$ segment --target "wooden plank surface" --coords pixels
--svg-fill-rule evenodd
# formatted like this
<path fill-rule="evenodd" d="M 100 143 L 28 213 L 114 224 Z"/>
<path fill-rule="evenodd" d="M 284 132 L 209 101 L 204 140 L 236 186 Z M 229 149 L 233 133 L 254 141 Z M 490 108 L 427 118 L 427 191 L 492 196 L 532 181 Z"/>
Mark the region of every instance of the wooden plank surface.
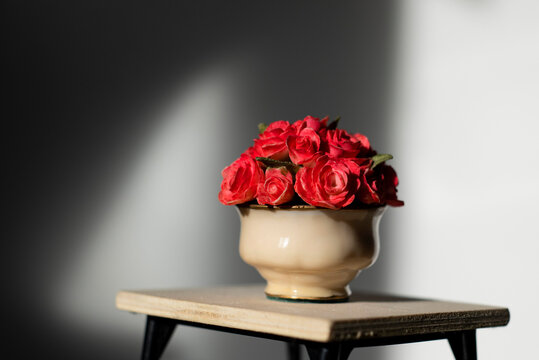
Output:
<path fill-rule="evenodd" d="M 164 290 L 121 291 L 117 295 L 116 304 L 119 309 L 138 313 L 206 324 L 253 331 L 307 340 L 326 342 L 336 340 L 382 337 L 464 330 L 505 325 L 509 322 L 509 312 L 507 308 L 482 305 L 360 293 L 354 293 L 349 302 L 332 304 L 296 303 L 268 300 L 263 292 L 264 287 L 260 285 L 194 289 Z"/>

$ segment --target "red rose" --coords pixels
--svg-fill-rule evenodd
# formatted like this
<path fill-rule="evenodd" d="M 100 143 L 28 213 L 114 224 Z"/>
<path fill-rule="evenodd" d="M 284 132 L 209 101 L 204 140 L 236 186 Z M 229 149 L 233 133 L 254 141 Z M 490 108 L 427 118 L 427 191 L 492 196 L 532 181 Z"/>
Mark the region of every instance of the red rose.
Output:
<path fill-rule="evenodd" d="M 246 154 L 242 154 L 238 159 L 222 171 L 223 180 L 221 184 L 221 190 L 219 193 L 219 201 L 225 205 L 229 205 L 240 204 L 252 200 L 256 197 L 258 185 L 264 178 L 264 173 L 255 160 Z"/>
<path fill-rule="evenodd" d="M 303 120 L 299 120 L 293 123 L 292 126 L 295 130 L 297 134 L 298 133 L 303 129 L 308 127 L 312 129 L 318 133 L 321 129 L 325 129 L 327 127 L 327 123 L 329 119 L 327 116 L 321 120 L 317 118 L 310 116 L 306 116 Z"/>
<path fill-rule="evenodd" d="M 357 156 L 360 157 L 370 157 L 374 155 L 376 155 L 376 151 L 373 150 L 367 137 L 361 133 L 357 133 L 351 136 L 355 139 L 355 140 L 361 144 L 360 149 L 360 151 Z"/>
<path fill-rule="evenodd" d="M 394 169 L 390 166 L 383 164 L 373 169 L 367 168 L 362 174 L 362 182 L 358 196 L 360 201 L 366 204 L 372 204 L 381 205 L 386 204 L 392 206 L 403 206 L 405 203 L 397 198 L 397 192 L 398 178 Z"/>
<path fill-rule="evenodd" d="M 317 132 L 311 128 L 307 127 L 300 130 L 298 134 L 289 136 L 287 140 L 287 144 L 291 161 L 298 165 L 311 163 L 315 156 L 320 149 L 321 145 L 321 139 Z"/>
<path fill-rule="evenodd" d="M 259 137 L 258 139 L 255 139 L 254 151 L 258 156 L 271 158 L 277 160 L 284 160 L 288 155 L 288 149 L 286 145 L 286 141 L 288 136 L 294 133 L 294 130 L 287 121 L 278 121 L 271 123 Z"/>
<path fill-rule="evenodd" d="M 315 161 L 312 167 L 302 167 L 296 175 L 296 179 L 295 190 L 302 199 L 309 204 L 315 206 L 333 209 L 339 209 L 352 203 L 360 186 L 360 175 L 363 168 L 370 165 L 370 160 L 366 160 L 343 158 L 332 158 L 327 155 L 321 155 Z"/>
<path fill-rule="evenodd" d="M 260 156 L 256 151 L 254 147 L 255 146 L 252 146 L 245 150 L 243 154 L 245 154 L 254 159 L 259 156 Z"/>
<path fill-rule="evenodd" d="M 345 158 L 355 158 L 358 154 L 363 153 L 367 154 L 371 148 L 367 138 L 361 134 L 351 135 L 346 131 L 341 129 L 327 130 L 325 139 L 327 143 L 327 152 L 334 157 Z"/>
<path fill-rule="evenodd" d="M 293 175 L 284 167 L 280 167 L 278 168 L 268 168 L 265 173 L 265 181 L 258 184 L 258 191 L 257 200 L 260 205 L 278 205 L 286 203 L 294 197 Z"/>

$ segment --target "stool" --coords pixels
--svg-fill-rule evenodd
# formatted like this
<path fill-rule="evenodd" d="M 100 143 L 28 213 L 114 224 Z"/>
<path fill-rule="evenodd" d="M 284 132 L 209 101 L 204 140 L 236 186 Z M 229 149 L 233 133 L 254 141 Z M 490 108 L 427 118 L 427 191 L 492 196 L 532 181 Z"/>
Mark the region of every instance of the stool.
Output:
<path fill-rule="evenodd" d="M 143 360 L 159 359 L 177 325 L 185 325 L 238 334 L 283 341 L 288 344 L 288 359 L 298 360 L 300 356 L 299 346 L 304 345 L 311 360 L 347 359 L 353 348 L 360 347 L 399 344 L 442 339 L 447 339 L 457 360 L 470 360 L 477 359 L 475 331 L 479 328 L 505 326 L 509 320 L 508 308 L 472 304 L 363 293 L 354 293 L 347 303 L 303 303 L 268 300 L 261 285 L 248 285 L 195 289 L 121 291 L 117 294 L 116 305 L 118 309 L 147 315 L 147 319 L 142 356 Z"/>

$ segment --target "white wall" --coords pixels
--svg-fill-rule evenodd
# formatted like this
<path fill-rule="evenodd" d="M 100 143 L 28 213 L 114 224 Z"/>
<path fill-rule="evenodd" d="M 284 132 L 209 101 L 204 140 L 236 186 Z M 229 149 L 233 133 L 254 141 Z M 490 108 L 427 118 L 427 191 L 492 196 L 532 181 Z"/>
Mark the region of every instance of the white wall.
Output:
<path fill-rule="evenodd" d="M 478 334 L 478 353 L 480 359 L 529 359 L 537 356 L 536 323 L 539 318 L 537 303 L 539 296 L 539 232 L 536 221 L 539 192 L 536 182 L 539 177 L 539 1 L 429 1 L 411 0 L 402 3 L 400 15 L 397 96 L 393 117 L 393 151 L 401 180 L 400 193 L 407 206 L 391 213 L 391 247 L 382 249 L 382 256 L 390 257 L 391 269 L 388 290 L 414 295 L 507 306 L 512 314 L 508 328 L 480 330 Z M 393 359 L 451 359 L 449 347 L 444 341 L 389 348 L 388 356 Z"/>

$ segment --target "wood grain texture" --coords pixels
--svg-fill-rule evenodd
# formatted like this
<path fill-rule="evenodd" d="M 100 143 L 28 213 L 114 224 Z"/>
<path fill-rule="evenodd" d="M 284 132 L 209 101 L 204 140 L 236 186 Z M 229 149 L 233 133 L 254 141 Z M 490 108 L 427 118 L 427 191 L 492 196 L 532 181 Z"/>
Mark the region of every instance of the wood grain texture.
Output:
<path fill-rule="evenodd" d="M 195 289 L 122 291 L 117 294 L 116 305 L 119 309 L 149 315 L 290 337 L 306 340 L 325 342 L 340 340 L 408 335 L 464 330 L 506 325 L 509 320 L 508 308 L 473 304 L 360 293 L 355 293 L 347 303 L 330 304 L 296 303 L 274 301 L 266 299 L 263 286 L 259 285 Z"/>

